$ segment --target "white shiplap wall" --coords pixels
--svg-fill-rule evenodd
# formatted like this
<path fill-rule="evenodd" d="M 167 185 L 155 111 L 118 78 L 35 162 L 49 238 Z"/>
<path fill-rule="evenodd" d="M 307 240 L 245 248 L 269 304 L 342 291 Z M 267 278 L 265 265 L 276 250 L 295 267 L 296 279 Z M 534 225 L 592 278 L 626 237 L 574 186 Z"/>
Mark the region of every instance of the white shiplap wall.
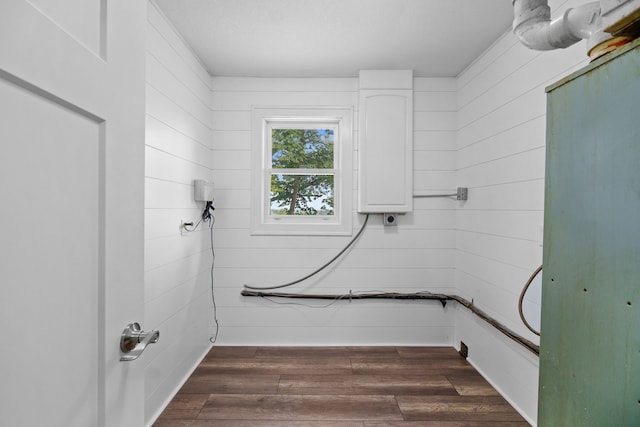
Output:
<path fill-rule="evenodd" d="M 148 347 L 140 360 L 145 365 L 145 416 L 147 424 L 151 422 L 210 347 L 209 338 L 213 332 L 210 271 L 212 258 L 209 229 L 203 226 L 191 234 L 181 236 L 180 225 L 182 221 L 197 221 L 202 208 L 193 201 L 193 179 L 212 179 L 212 147 L 210 78 L 198 61 L 151 1 L 148 5 L 147 48 L 145 201 L 145 318 L 142 323 L 143 329 L 160 329 L 160 341 Z"/>
<path fill-rule="evenodd" d="M 470 360 L 532 423 L 536 420 L 538 359 L 453 303 L 443 310 L 439 303 L 387 301 L 339 302 L 327 308 L 281 305 L 262 299 L 241 297 L 242 284 L 278 284 L 301 277 L 329 259 L 350 240 L 346 237 L 295 237 L 251 236 L 249 230 L 251 191 L 251 106 L 351 106 L 357 126 L 357 78 L 293 79 L 209 77 L 152 4 L 149 8 L 147 114 L 146 241 L 146 328 L 161 328 L 161 342 L 147 352 L 147 418 L 158 410 L 208 347 L 211 319 L 208 270 L 211 261 L 206 230 L 183 238 L 177 233 L 181 219 L 195 219 L 201 208 L 193 203 L 191 182 L 198 177 L 216 181 L 215 267 L 214 282 L 220 325 L 219 344 L 310 345 L 365 345 L 369 344 L 456 345 L 462 340 L 470 346 Z M 469 186 L 469 200 L 463 203 L 448 199 L 416 199 L 414 212 L 401 217 L 397 228 L 382 228 L 380 217 L 373 216 L 361 240 L 337 265 L 318 277 L 286 291 L 324 293 L 341 293 L 373 290 L 450 292 L 460 294 L 525 337 L 536 340 L 522 325 L 517 315 L 517 297 L 529 274 L 540 263 L 543 214 L 545 115 L 545 86 L 585 64 L 584 44 L 565 50 L 541 53 L 527 50 L 508 32 L 456 79 L 414 79 L 414 190 L 417 195 L 449 192 L 457 186 Z M 551 1 L 554 15 L 577 2 Z M 363 222 L 354 207 L 354 233 Z M 311 306 L 325 303 L 306 301 Z"/>
<path fill-rule="evenodd" d="M 328 260 L 348 243 L 351 237 L 295 236 L 251 236 L 249 231 L 251 194 L 251 106 L 345 106 L 353 108 L 356 115 L 353 122 L 357 124 L 358 83 L 357 78 L 293 79 L 213 77 L 213 126 L 214 170 L 216 185 L 216 260 L 215 281 L 221 326 L 220 343 L 225 344 L 301 345 L 432 344 L 452 344 L 454 312 L 436 302 L 363 301 L 357 302 L 340 301 L 326 309 L 277 304 L 264 299 L 241 297 L 242 284 L 271 285 L 288 282 L 307 274 Z M 318 277 L 283 291 L 337 294 L 370 290 L 399 291 L 450 291 L 453 285 L 455 201 L 420 198 L 413 213 L 401 217 L 397 228 L 383 229 L 381 216 L 372 216 L 366 230 L 357 244 L 341 261 Z M 416 79 L 415 114 L 415 189 L 423 193 L 453 189 L 455 180 L 455 79 Z M 355 189 L 353 208 L 355 234 L 365 218 L 355 212 Z M 316 306 L 327 303 L 320 301 L 297 301 Z M 354 128 L 354 142 L 359 135 Z"/>
<path fill-rule="evenodd" d="M 542 262 L 542 241 L 546 116 L 546 86 L 586 64 L 585 45 L 581 43 L 568 49 L 546 52 L 528 51 L 509 31 L 458 77 L 457 184 L 469 188 L 469 199 L 456 213 L 456 265 L 455 282 L 461 294 L 499 321 L 534 342 L 539 339 L 524 327 L 518 315 L 517 306 L 519 295 L 528 277 Z M 469 360 L 532 422 L 536 420 L 538 358 L 460 308 L 456 320 L 456 346 L 462 339 L 469 347 Z M 553 16 L 557 15 L 575 2 L 551 2 Z"/>

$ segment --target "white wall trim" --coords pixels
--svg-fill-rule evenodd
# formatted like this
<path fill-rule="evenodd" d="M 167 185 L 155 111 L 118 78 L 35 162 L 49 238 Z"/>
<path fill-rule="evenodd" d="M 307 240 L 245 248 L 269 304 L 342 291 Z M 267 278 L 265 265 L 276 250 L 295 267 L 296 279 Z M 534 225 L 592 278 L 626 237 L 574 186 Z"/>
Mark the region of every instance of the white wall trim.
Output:
<path fill-rule="evenodd" d="M 482 377 L 504 398 L 532 427 L 537 427 L 536 421 L 529 416 L 518 404 L 518 403 L 511 399 L 498 384 L 491 380 L 491 376 L 485 373 L 481 367 L 474 362 L 472 358 L 468 358 L 467 360 Z"/>
<path fill-rule="evenodd" d="M 187 370 L 185 374 L 179 382 L 173 389 L 164 402 L 153 415 L 149 420 L 145 427 L 152 427 L 152 426 L 171 402 L 182 387 L 204 359 L 209 352 L 213 348 L 213 344 L 206 348 L 202 355 L 195 360 L 195 362 L 189 370 Z"/>

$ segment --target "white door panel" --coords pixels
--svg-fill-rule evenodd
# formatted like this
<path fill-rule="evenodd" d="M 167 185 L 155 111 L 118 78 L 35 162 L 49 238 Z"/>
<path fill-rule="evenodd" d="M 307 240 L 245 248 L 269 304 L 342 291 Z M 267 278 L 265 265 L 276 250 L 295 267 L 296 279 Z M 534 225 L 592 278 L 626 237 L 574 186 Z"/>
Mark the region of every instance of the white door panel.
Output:
<path fill-rule="evenodd" d="M 47 2 L 39 0 L 1 0 L 0 15 L 0 321 L 3 326 L 0 360 L 0 426 L 143 426 L 143 361 L 120 362 L 119 337 L 126 324 L 143 319 L 144 47 L 146 1 L 80 0 Z"/>
<path fill-rule="evenodd" d="M 3 281 L 0 303 L 0 322 L 3 326 L 3 350 L 0 354 L 0 368 L 5 372 L 0 387 L 0 402 L 12 411 L 2 411 L 1 420 L 14 411 L 20 418 L 1 425 L 92 425 L 97 418 L 99 358 L 98 298 L 99 288 L 98 251 L 100 247 L 98 215 L 100 189 L 98 173 L 99 124 L 63 107 L 4 80 L 0 80 L 0 128 L 3 134 L 0 149 L 0 177 L 3 205 L 0 226 L 3 243 L 0 247 L 0 263 Z"/>
<path fill-rule="evenodd" d="M 104 2 L 100 0 L 28 0 L 28 2 L 39 10 L 59 27 L 67 32 L 76 40 L 81 43 L 95 54 L 102 56 L 103 52 L 102 39 L 101 35 L 103 23 L 101 7 Z"/>

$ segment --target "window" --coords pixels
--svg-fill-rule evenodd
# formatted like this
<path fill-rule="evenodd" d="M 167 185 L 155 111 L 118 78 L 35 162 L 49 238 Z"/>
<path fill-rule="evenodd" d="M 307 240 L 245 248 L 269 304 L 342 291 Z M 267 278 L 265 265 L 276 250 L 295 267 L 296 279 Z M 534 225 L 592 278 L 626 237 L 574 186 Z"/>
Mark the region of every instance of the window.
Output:
<path fill-rule="evenodd" d="M 314 235 L 335 234 L 344 235 L 351 234 L 352 198 L 352 145 L 351 108 L 253 108 L 253 153 L 254 189 L 252 234 Z"/>

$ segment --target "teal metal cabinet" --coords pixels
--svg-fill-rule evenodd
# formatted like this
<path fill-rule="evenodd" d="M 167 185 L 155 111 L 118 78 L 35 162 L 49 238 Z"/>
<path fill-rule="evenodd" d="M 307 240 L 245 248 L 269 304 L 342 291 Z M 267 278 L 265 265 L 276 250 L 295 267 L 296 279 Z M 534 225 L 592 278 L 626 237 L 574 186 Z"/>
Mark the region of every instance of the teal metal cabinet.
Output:
<path fill-rule="evenodd" d="M 539 402 L 538 424 L 543 427 L 576 426 L 640 426 L 640 43 L 634 42 L 548 88 L 548 101 L 544 239 Z"/>

